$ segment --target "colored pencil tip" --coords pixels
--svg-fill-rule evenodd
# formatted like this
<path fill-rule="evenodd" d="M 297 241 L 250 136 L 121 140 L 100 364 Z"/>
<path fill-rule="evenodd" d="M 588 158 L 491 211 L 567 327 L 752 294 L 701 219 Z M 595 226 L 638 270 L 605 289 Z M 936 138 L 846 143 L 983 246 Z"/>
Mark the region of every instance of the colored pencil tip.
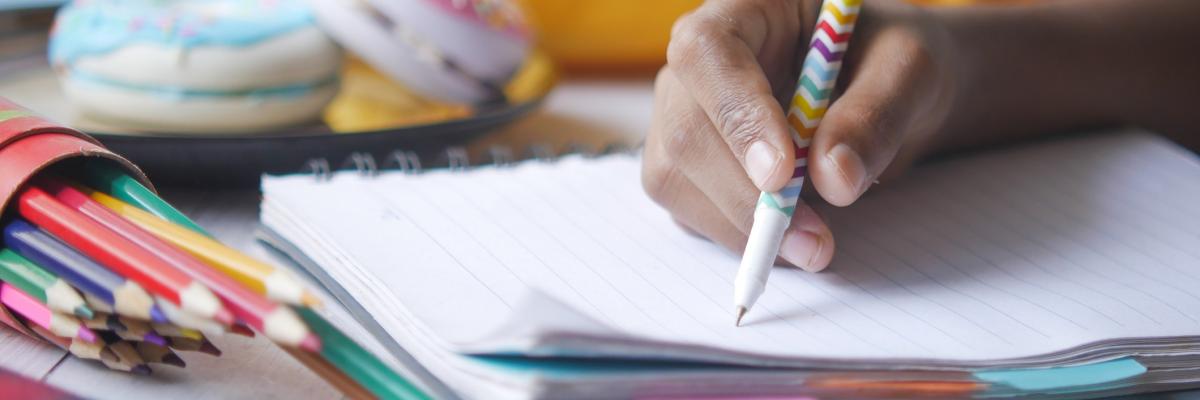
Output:
<path fill-rule="evenodd" d="M 149 375 L 153 372 L 147 365 L 141 364 L 143 365 L 138 365 L 131 368 L 129 372 L 139 375 Z"/>
<path fill-rule="evenodd" d="M 223 325 L 228 326 L 234 324 L 235 320 L 234 316 L 227 308 L 221 308 L 213 315 L 213 319 Z"/>
<path fill-rule="evenodd" d="M 311 293 L 306 291 L 307 292 L 303 293 L 300 300 L 302 305 L 312 308 L 320 308 L 323 302 L 316 296 Z"/>
<path fill-rule="evenodd" d="M 187 367 L 185 361 L 176 354 L 168 354 L 161 358 L 161 363 L 183 368 Z"/>
<path fill-rule="evenodd" d="M 157 305 L 153 305 L 150 310 L 150 316 L 152 321 L 161 323 L 165 323 L 170 322 L 166 316 Z"/>
<path fill-rule="evenodd" d="M 221 350 L 216 347 L 209 341 L 205 339 L 198 350 L 198 351 L 215 356 L 219 356 L 222 354 Z"/>
<path fill-rule="evenodd" d="M 167 342 L 164 337 L 154 332 L 147 332 L 143 337 L 144 341 L 155 344 L 161 346 L 166 346 Z"/>
<path fill-rule="evenodd" d="M 100 355 L 100 360 L 106 362 L 111 363 L 115 363 L 119 361 L 119 357 L 115 354 L 111 348 L 106 347 L 101 350 Z"/>
<path fill-rule="evenodd" d="M 243 336 L 250 337 L 255 337 L 256 335 L 254 331 L 249 327 L 245 325 L 241 324 L 234 324 L 230 326 L 230 332 L 236 334 Z"/>
<path fill-rule="evenodd" d="M 97 337 L 95 333 L 86 327 L 81 326 L 77 332 L 77 336 L 81 339 L 89 343 L 96 343 Z"/>
<path fill-rule="evenodd" d="M 747 311 L 748 310 L 744 307 L 739 306 L 736 311 L 736 315 L 735 326 L 740 327 L 741 325 L 742 320 Z"/>
<path fill-rule="evenodd" d="M 94 317 L 94 313 L 91 309 L 84 305 L 80 305 L 73 310 L 74 315 L 86 319 L 91 319 Z"/>
<path fill-rule="evenodd" d="M 304 350 L 315 353 L 319 353 L 322 348 L 322 343 L 319 337 L 312 333 L 310 333 L 299 343 L 299 347 Z"/>

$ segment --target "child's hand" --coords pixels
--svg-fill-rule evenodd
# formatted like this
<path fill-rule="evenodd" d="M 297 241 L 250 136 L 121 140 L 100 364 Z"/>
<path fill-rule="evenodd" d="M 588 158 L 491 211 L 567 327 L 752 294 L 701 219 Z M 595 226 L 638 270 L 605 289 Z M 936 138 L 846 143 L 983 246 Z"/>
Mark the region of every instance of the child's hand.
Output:
<path fill-rule="evenodd" d="M 791 176 L 793 153 L 783 105 L 789 104 L 820 4 L 816 1 L 778 0 L 711 0 L 675 23 L 668 53 L 668 65 L 657 76 L 654 118 L 645 146 L 643 173 L 644 189 L 682 225 L 740 254 L 751 226 L 758 192 L 779 190 Z M 946 120 L 958 74 L 950 69 L 948 36 L 927 11 L 901 3 L 866 0 L 857 25 L 834 99 L 811 143 L 808 174 L 817 192 L 828 202 L 841 207 L 853 203 L 890 166 L 907 164 L 918 147 Z M 813 272 L 830 264 L 835 242 L 826 224 L 807 205 L 799 204 L 779 252 L 785 261 Z"/>

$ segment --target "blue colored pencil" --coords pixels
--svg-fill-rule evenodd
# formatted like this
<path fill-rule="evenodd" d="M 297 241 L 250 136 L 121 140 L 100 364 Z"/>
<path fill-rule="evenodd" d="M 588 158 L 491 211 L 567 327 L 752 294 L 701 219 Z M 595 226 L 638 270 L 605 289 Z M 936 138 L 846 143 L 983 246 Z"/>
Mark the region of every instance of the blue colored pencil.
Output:
<path fill-rule="evenodd" d="M 118 314 L 130 317 L 165 322 L 166 318 L 158 308 L 148 293 L 139 285 L 111 271 L 67 245 L 51 235 L 23 220 L 18 219 L 9 223 L 4 229 L 3 237 L 5 245 L 22 256 L 50 271 L 93 298 L 104 302 Z"/>

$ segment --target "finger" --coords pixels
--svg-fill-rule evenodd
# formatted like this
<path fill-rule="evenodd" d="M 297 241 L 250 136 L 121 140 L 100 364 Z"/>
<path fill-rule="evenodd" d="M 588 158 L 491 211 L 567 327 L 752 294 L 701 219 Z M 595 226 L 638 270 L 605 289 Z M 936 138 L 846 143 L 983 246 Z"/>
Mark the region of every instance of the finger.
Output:
<path fill-rule="evenodd" d="M 656 98 L 660 99 L 656 106 L 653 140 L 647 138 L 647 148 L 653 145 L 661 149 L 661 154 L 679 172 L 700 189 L 704 196 L 716 205 L 718 212 L 732 223 L 741 233 L 748 233 L 752 222 L 753 209 L 759 190 L 744 174 L 733 173 L 740 170 L 741 166 L 711 123 L 703 110 L 682 86 L 673 73 L 673 68 L 667 67 L 659 76 L 656 87 Z"/>
<path fill-rule="evenodd" d="M 827 202 L 840 206 L 849 205 L 859 198 L 892 161 L 908 135 L 911 122 L 920 117 L 927 104 L 920 100 L 930 98 L 930 94 L 924 92 L 929 86 L 929 56 L 921 47 L 918 41 L 906 34 L 882 32 L 861 52 L 863 56 L 844 93 L 830 107 L 815 134 L 810 150 L 809 173 L 816 189 Z"/>
<path fill-rule="evenodd" d="M 760 190 L 775 191 L 785 184 L 791 173 L 789 166 L 793 156 L 783 111 L 760 64 L 757 52 L 770 37 L 777 42 L 776 35 L 768 35 L 767 26 L 788 26 L 772 20 L 780 15 L 791 15 L 794 20 L 799 13 L 795 1 L 760 1 L 755 2 L 710 2 L 676 22 L 668 50 L 668 62 L 690 94 L 700 105 L 748 176 Z M 799 21 L 793 21 L 794 31 L 793 40 L 799 33 Z"/>
<path fill-rule="evenodd" d="M 731 249 L 740 251 L 745 245 L 744 240 L 753 224 L 753 214 L 760 191 L 744 176 L 728 172 L 738 168 L 737 160 L 727 151 L 723 151 L 722 140 L 697 104 L 689 99 L 668 69 L 660 75 L 656 93 L 670 99 L 658 102 L 657 115 L 668 115 L 672 118 L 656 119 L 655 139 L 647 142 L 648 152 L 651 147 L 664 159 L 669 159 L 674 169 L 670 174 L 682 173 L 706 201 L 707 205 L 688 207 L 689 212 L 705 212 L 712 213 L 699 216 L 676 216 L 698 231 L 725 245 L 716 235 L 727 236 L 726 232 L 712 232 L 696 226 L 719 214 L 727 222 L 713 228 L 736 229 L 741 242 L 734 246 L 725 244 Z M 782 239 L 779 255 L 789 263 L 811 271 L 823 269 L 832 257 L 833 236 L 827 226 L 807 205 L 799 203 L 792 223 Z"/>

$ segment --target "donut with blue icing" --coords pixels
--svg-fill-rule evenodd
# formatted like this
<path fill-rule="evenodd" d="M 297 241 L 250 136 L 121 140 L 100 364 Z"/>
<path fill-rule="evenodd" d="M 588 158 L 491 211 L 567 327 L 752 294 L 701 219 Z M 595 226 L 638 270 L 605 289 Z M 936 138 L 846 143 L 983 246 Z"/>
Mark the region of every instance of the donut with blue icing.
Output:
<path fill-rule="evenodd" d="M 140 131 L 217 133 L 262 130 L 313 121 L 336 93 L 341 56 L 340 49 L 316 24 L 312 9 L 303 0 L 77 0 L 60 9 L 51 32 L 49 55 L 67 97 L 81 114 L 99 121 Z"/>
<path fill-rule="evenodd" d="M 312 0 L 312 5 L 317 11 L 318 22 L 341 44 L 376 69 L 424 96 L 445 102 L 479 104 L 503 100 L 501 89 L 524 62 L 529 51 L 531 35 L 519 9 L 511 0 Z"/>

